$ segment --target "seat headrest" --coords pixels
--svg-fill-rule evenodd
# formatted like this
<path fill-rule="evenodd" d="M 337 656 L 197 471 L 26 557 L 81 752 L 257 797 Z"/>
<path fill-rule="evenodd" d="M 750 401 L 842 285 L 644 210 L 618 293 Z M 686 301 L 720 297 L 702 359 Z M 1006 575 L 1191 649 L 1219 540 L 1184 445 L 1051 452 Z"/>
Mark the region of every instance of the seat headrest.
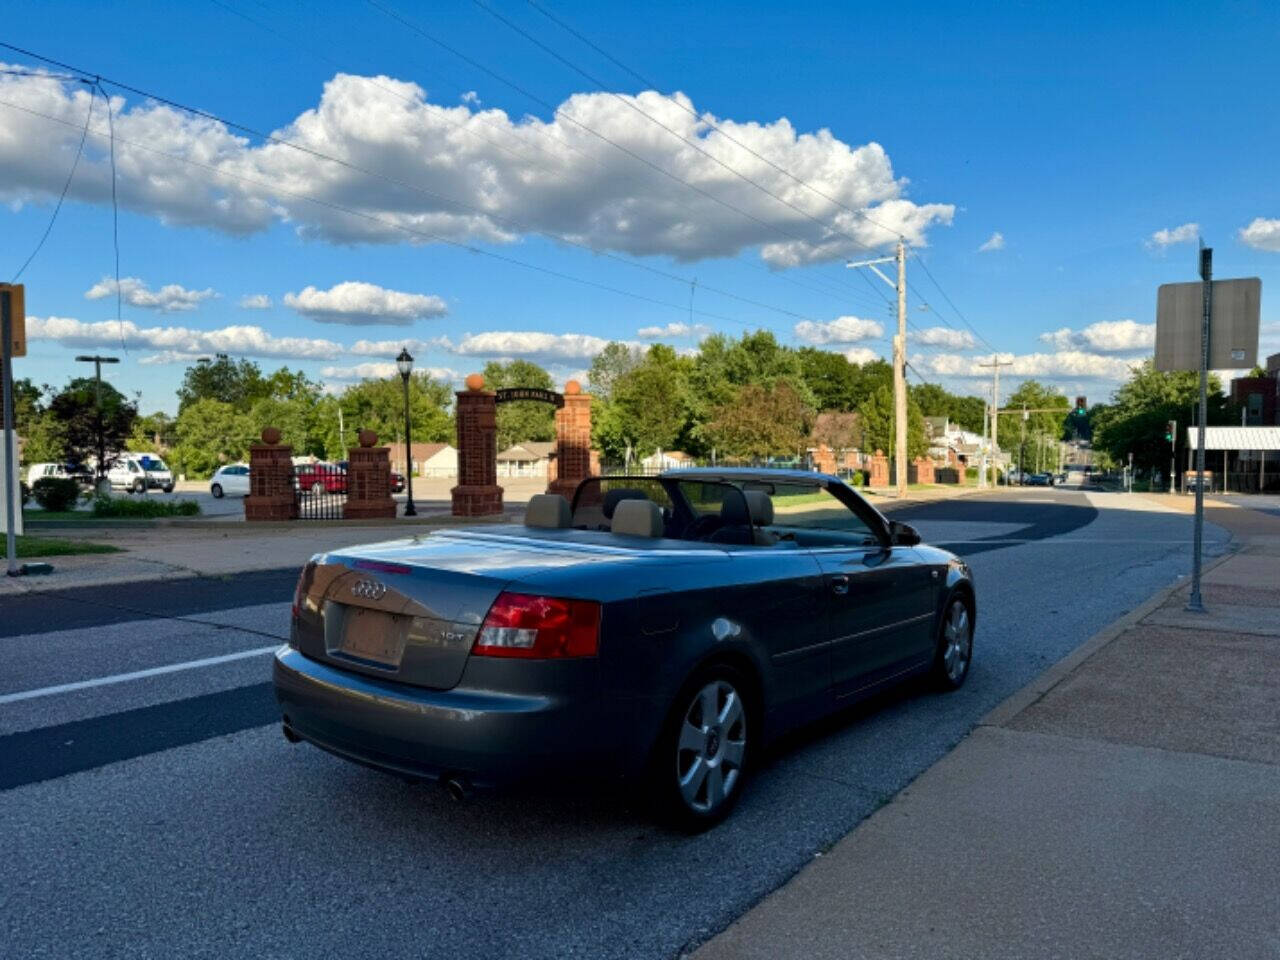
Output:
<path fill-rule="evenodd" d="M 623 500 L 636 499 L 648 499 L 644 491 L 633 488 L 616 488 L 606 492 L 603 499 L 602 510 L 605 519 L 611 519 L 618 504 Z"/>
<path fill-rule="evenodd" d="M 571 526 L 571 512 L 569 504 L 563 496 L 556 494 L 538 494 L 531 497 L 528 504 L 524 521 L 526 526 L 544 528 L 567 528 Z"/>
<path fill-rule="evenodd" d="M 647 499 L 624 499 L 617 503 L 611 523 L 611 532 L 615 534 L 656 538 L 663 537 L 664 526 L 661 508 L 655 503 Z"/>
<path fill-rule="evenodd" d="M 725 526 L 745 526 L 751 524 L 745 499 L 741 492 L 736 490 L 727 491 L 720 510 L 720 517 Z"/>
<path fill-rule="evenodd" d="M 745 491 L 744 495 L 753 524 L 757 526 L 767 526 L 773 524 L 774 514 L 772 500 L 766 491 Z"/>

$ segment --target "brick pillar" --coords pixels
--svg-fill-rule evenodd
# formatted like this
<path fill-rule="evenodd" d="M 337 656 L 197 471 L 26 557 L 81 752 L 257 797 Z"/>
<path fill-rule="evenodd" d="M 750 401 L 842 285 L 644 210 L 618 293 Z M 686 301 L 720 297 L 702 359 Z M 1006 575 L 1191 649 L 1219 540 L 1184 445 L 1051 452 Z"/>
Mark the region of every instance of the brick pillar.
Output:
<path fill-rule="evenodd" d="M 556 411 L 556 477 L 547 487 L 549 493 L 557 493 L 571 500 L 580 482 L 593 474 L 591 443 L 591 396 L 581 393 L 581 385 L 573 379 L 565 384 L 564 406 Z"/>
<path fill-rule="evenodd" d="M 292 447 L 278 443 L 282 434 L 276 427 L 266 427 L 261 434 L 262 443 L 250 446 L 250 493 L 244 498 L 245 521 L 273 521 L 298 519 L 298 506 L 293 484 Z"/>
<path fill-rule="evenodd" d="M 831 448 L 825 443 L 821 443 L 815 451 L 813 457 L 815 466 L 819 472 L 830 474 L 835 474 L 837 468 L 835 455 Z"/>
<path fill-rule="evenodd" d="M 481 374 L 471 374 L 466 379 L 466 390 L 456 393 L 456 416 L 458 459 L 458 485 L 452 488 L 452 514 L 456 516 L 485 516 L 503 513 L 503 491 L 496 480 L 496 394 L 485 390 Z"/>
<path fill-rule="evenodd" d="M 934 463 L 926 457 L 917 457 L 914 461 L 916 472 L 916 482 L 920 483 L 929 484 L 935 483 Z"/>
<path fill-rule="evenodd" d="M 396 505 L 391 495 L 389 448 L 375 446 L 378 437 L 372 430 L 361 430 L 358 436 L 359 447 L 349 449 L 347 477 L 347 498 L 343 510 L 343 519 L 371 519 L 396 518 Z"/>
<path fill-rule="evenodd" d="M 873 487 L 888 487 L 890 482 L 889 475 L 889 466 L 888 459 L 881 450 L 877 449 L 870 459 L 870 475 L 868 486 Z"/>

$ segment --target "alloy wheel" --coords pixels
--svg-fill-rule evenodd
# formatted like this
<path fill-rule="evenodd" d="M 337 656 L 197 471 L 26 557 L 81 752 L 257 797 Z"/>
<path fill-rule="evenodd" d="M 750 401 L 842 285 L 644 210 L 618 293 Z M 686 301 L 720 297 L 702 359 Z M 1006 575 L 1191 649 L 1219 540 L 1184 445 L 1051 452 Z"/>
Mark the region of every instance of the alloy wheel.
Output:
<path fill-rule="evenodd" d="M 747 722 L 742 697 L 732 684 L 721 678 L 707 683 L 691 700 L 680 727 L 676 752 L 676 773 L 680 795 L 688 808 L 702 815 L 712 814 L 731 796 L 741 780 L 746 750 Z"/>
<path fill-rule="evenodd" d="M 944 642 L 943 663 L 948 679 L 957 685 L 964 677 L 968 669 L 972 652 L 972 631 L 968 609 L 963 600 L 955 598 L 950 605 L 944 625 Z"/>

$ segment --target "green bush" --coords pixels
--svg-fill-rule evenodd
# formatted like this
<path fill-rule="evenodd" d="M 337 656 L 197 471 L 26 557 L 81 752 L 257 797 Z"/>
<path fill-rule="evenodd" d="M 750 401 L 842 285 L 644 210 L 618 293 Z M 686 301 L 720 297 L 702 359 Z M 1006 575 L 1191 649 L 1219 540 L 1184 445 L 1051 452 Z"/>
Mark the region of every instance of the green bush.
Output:
<path fill-rule="evenodd" d="M 72 509 L 79 498 L 79 487 L 73 479 L 56 477 L 42 477 L 35 482 L 32 489 L 32 494 L 37 503 L 45 510 L 59 512 Z"/>
<path fill-rule="evenodd" d="M 115 498 L 107 496 L 100 496 L 95 499 L 93 506 L 93 516 L 100 518 L 149 518 L 199 515 L 200 505 L 195 500 L 173 500 Z"/>
<path fill-rule="evenodd" d="M 863 472 L 860 470 L 854 470 L 849 478 L 850 484 L 854 487 L 860 487 L 864 486 L 865 481 Z"/>

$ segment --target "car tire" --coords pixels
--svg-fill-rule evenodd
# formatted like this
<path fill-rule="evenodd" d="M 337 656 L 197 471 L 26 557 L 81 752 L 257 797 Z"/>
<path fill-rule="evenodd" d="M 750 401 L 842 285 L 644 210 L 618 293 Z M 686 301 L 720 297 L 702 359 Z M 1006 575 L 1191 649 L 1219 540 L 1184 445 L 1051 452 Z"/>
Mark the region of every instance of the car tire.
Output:
<path fill-rule="evenodd" d="M 931 674 L 935 686 L 944 691 L 951 691 L 961 688 L 967 678 L 972 663 L 974 614 L 971 601 L 964 593 L 956 592 L 949 596 L 938 626 L 938 639 Z"/>
<path fill-rule="evenodd" d="M 688 833 L 701 832 L 724 820 L 734 808 L 742 792 L 759 731 L 751 684 L 741 671 L 728 664 L 718 663 L 697 670 L 680 689 L 652 753 L 647 775 L 650 798 L 656 814 L 664 823 Z"/>
<path fill-rule="evenodd" d="M 171 494 L 174 489 L 174 484 L 170 484 L 162 487 L 163 492 L 166 494 Z"/>
<path fill-rule="evenodd" d="M 221 499 L 224 495 L 223 487 L 219 484 L 215 483 L 211 485 L 210 492 L 215 499 Z"/>
<path fill-rule="evenodd" d="M 310 488 L 310 493 L 314 496 L 320 496 L 325 492 L 325 488 L 323 482 L 314 482 Z"/>
<path fill-rule="evenodd" d="M 144 494 L 146 491 L 146 485 L 144 481 L 140 480 L 135 480 L 132 484 L 130 492 L 135 493 Z"/>

